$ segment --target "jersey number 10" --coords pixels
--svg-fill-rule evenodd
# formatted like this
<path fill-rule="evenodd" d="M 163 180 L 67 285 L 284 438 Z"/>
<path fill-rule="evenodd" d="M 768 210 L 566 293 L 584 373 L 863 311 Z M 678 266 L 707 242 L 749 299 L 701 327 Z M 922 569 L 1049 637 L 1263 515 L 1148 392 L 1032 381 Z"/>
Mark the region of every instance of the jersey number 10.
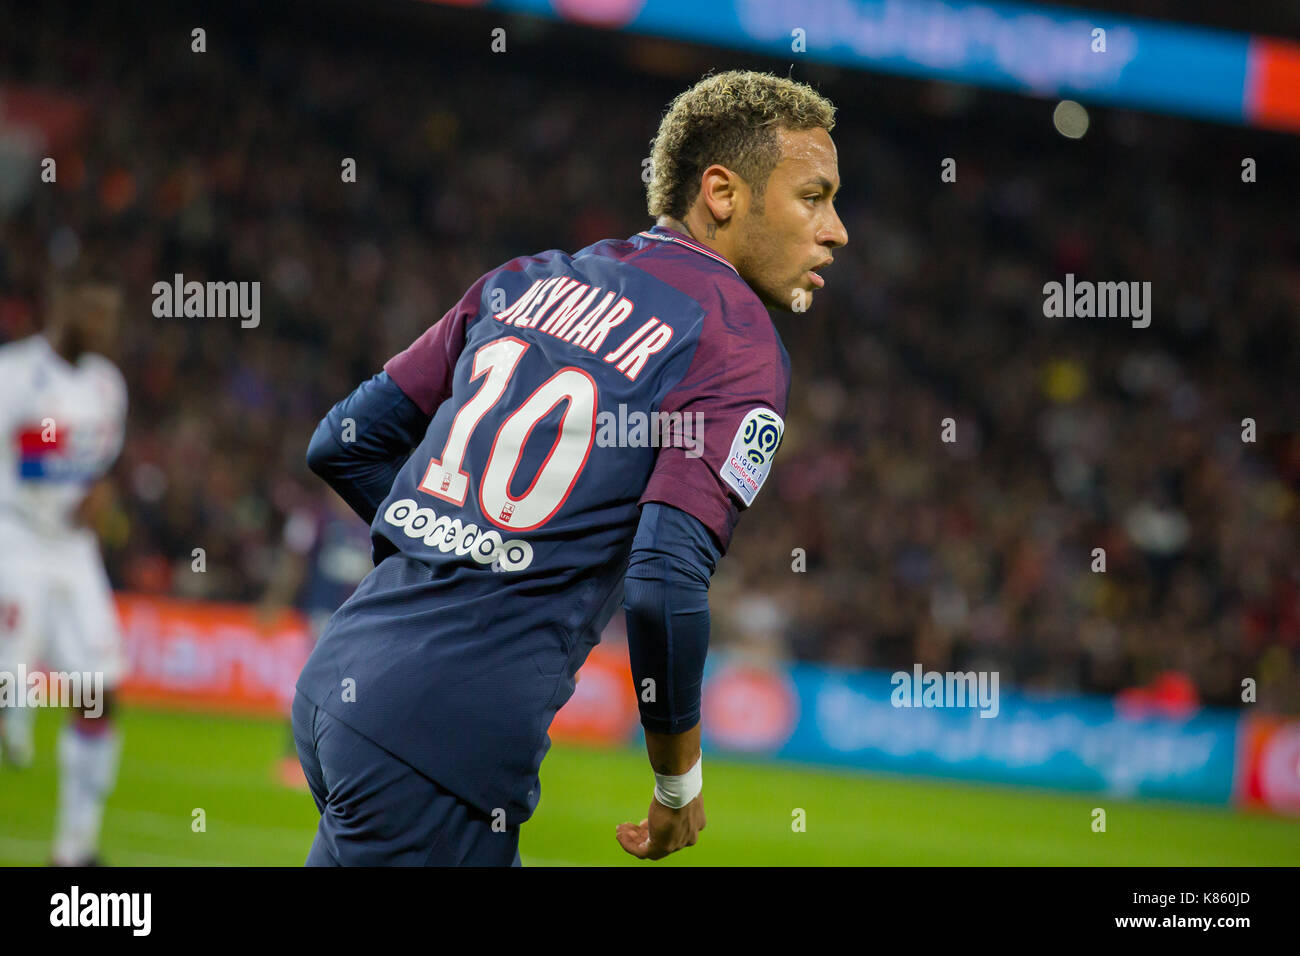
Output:
<path fill-rule="evenodd" d="M 536 529 L 549 520 L 565 502 L 588 458 L 595 434 L 597 399 L 596 381 L 584 370 L 572 366 L 560 369 L 542 383 L 498 428 L 479 482 L 478 499 L 483 515 L 496 526 L 517 531 Z M 471 477 L 462 468 L 470 436 L 486 413 L 500 400 L 529 344 L 513 336 L 506 336 L 479 348 L 475 354 L 470 382 L 486 377 L 478 390 L 456 413 L 441 455 L 431 460 L 418 489 L 438 498 L 463 507 Z M 518 499 L 508 493 L 532 429 L 562 401 L 567 401 L 556 439 L 531 484 Z"/>

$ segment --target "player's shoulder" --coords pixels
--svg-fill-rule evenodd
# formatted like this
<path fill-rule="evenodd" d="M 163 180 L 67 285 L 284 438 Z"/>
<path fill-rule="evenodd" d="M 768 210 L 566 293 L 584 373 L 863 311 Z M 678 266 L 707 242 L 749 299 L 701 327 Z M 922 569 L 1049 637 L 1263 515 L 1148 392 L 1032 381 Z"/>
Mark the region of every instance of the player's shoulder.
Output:
<path fill-rule="evenodd" d="M 725 257 L 688 236 L 666 227 L 656 226 L 629 237 L 603 239 L 570 254 L 556 248 L 511 260 L 493 271 L 517 271 L 531 274 L 535 282 L 547 276 L 580 273 L 590 282 L 611 284 L 640 304 L 651 303 L 658 319 L 675 327 L 674 348 L 694 349 L 694 366 L 726 366 L 730 376 L 741 366 L 773 368 L 788 381 L 789 359 L 772 319 L 760 298 Z"/>
<path fill-rule="evenodd" d="M 553 248 L 533 253 L 517 256 L 502 263 L 482 276 L 481 281 L 505 273 L 529 273 L 538 269 L 549 270 L 569 262 L 574 258 L 562 249 Z"/>
<path fill-rule="evenodd" d="M 125 401 L 127 393 L 126 381 L 119 368 L 108 358 L 97 353 L 85 353 L 78 359 L 77 366 L 97 387 L 118 401 Z"/>
<path fill-rule="evenodd" d="M 40 355 L 49 351 L 48 343 L 41 334 L 35 333 L 0 345 L 0 361 L 6 364 L 30 362 Z"/>
<path fill-rule="evenodd" d="M 549 249 L 539 252 L 521 255 L 505 261 L 481 274 L 463 295 L 460 305 L 470 319 L 496 313 L 500 310 L 500 304 L 494 300 L 501 288 L 509 289 L 514 282 L 532 280 L 561 271 L 571 258 L 561 249 Z"/>
<path fill-rule="evenodd" d="M 710 286 L 699 290 L 697 299 L 704 309 L 699 334 L 699 358 L 730 369 L 741 368 L 770 370 L 779 379 L 783 379 L 788 390 L 790 374 L 790 360 L 778 330 L 766 306 L 750 286 L 736 274 L 716 274 Z"/>
<path fill-rule="evenodd" d="M 674 287 L 698 303 L 705 317 L 721 327 L 722 331 L 743 335 L 758 335 L 762 338 L 774 338 L 775 332 L 770 317 L 760 298 L 725 257 L 691 238 L 668 228 L 657 226 L 643 231 L 611 248 L 624 252 L 628 265 Z"/>
<path fill-rule="evenodd" d="M 110 378 L 124 383 L 124 377 L 115 363 L 104 355 L 92 352 L 85 352 L 78 358 L 78 365 L 87 373 L 106 378 Z"/>
<path fill-rule="evenodd" d="M 725 257 L 686 235 L 658 225 L 633 236 L 616 248 L 624 252 L 626 264 L 670 285 L 697 304 L 697 322 L 692 339 L 695 343 L 694 357 L 684 382 L 711 379 L 759 378 L 772 380 L 764 391 L 773 394 L 772 405 L 782 406 L 789 389 L 790 361 L 772 318 L 759 296 Z"/>

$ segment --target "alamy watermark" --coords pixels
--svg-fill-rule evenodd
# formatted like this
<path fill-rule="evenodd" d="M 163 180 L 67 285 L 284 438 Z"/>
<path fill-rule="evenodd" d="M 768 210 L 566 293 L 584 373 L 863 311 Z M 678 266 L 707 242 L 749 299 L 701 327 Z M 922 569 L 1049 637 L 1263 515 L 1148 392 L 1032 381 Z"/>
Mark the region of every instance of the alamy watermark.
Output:
<path fill-rule="evenodd" d="M 1129 318 L 1133 328 L 1147 328 L 1151 321 L 1151 282 L 1094 282 L 1086 280 L 1076 281 L 1073 273 L 1067 273 L 1064 283 L 1052 281 L 1043 286 L 1044 301 L 1043 315 L 1050 318 Z"/>
<path fill-rule="evenodd" d="M 995 718 L 999 712 L 999 674 L 995 671 L 948 672 L 924 671 L 921 663 L 915 663 L 912 672 L 898 671 L 891 674 L 891 683 L 894 687 L 890 699 L 892 706 L 899 708 L 921 707 L 928 708 L 979 708 L 981 718 Z"/>
<path fill-rule="evenodd" d="M 151 932 L 152 893 L 146 892 L 82 892 L 79 886 L 74 884 L 67 893 L 55 893 L 50 899 L 51 910 L 49 920 L 51 927 L 62 928 L 92 927 L 99 928 L 129 928 L 135 937 L 148 936 Z"/>
<path fill-rule="evenodd" d="M 165 318 L 193 317 L 208 318 L 240 317 L 242 328 L 256 328 L 260 323 L 260 281 L 201 282 L 184 280 L 182 273 L 175 273 L 172 283 L 157 281 L 152 288 L 154 299 L 152 310 L 154 317 Z"/>
<path fill-rule="evenodd" d="M 616 411 L 602 411 L 597 414 L 595 442 L 599 447 L 635 448 L 640 447 L 685 447 L 685 458 L 698 458 L 704 455 L 703 413 L 629 411 L 625 404 L 619 403 Z"/>
<path fill-rule="evenodd" d="M 97 718 L 102 715 L 104 704 L 104 672 L 27 671 L 25 665 L 19 665 L 16 671 L 0 670 L 0 708 L 55 707 L 80 709 L 86 717 Z"/>

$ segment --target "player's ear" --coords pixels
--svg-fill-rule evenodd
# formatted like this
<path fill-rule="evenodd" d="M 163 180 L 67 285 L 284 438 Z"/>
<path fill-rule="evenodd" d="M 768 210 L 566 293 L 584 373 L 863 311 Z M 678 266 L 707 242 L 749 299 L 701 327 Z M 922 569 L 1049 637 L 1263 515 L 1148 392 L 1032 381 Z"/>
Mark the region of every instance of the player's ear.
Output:
<path fill-rule="evenodd" d="M 701 195 L 712 217 L 720 224 L 724 224 L 730 220 L 735 213 L 739 190 L 746 188 L 744 182 L 735 172 L 720 164 L 713 164 L 705 170 L 702 176 Z"/>

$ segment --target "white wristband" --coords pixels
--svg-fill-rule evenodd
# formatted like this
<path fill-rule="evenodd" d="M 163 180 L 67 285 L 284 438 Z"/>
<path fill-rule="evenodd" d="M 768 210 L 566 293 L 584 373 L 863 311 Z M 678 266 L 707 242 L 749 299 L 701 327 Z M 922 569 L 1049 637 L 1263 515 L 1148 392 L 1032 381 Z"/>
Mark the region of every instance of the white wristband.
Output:
<path fill-rule="evenodd" d="M 694 800 L 702 791 L 702 753 L 695 763 L 685 774 L 673 775 L 655 774 L 656 783 L 654 797 L 661 805 L 674 809 L 680 809 Z"/>

